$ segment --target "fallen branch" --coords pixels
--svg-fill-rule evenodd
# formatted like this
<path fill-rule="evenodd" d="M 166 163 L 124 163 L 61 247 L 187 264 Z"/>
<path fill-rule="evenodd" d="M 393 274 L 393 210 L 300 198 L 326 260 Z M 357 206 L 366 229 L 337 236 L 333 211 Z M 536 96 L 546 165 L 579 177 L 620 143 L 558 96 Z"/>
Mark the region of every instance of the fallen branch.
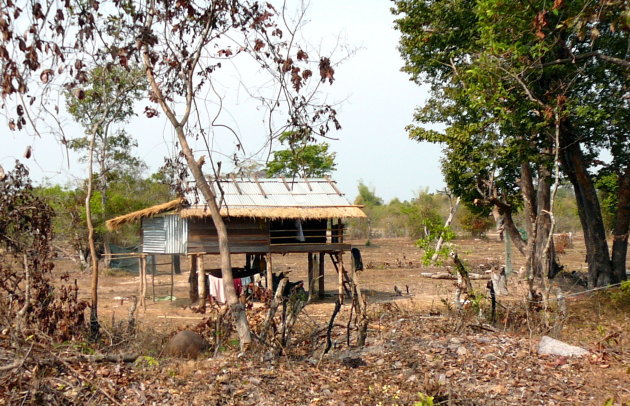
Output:
<path fill-rule="evenodd" d="M 474 291 L 470 279 L 470 275 L 465 268 L 463 264 L 459 258 L 457 252 L 451 252 L 451 256 L 455 265 L 457 271 L 463 280 L 465 284 L 466 292 L 469 297 L 474 297 Z"/>
<path fill-rule="evenodd" d="M 424 272 L 419 275 L 424 278 L 435 279 L 452 280 L 456 280 L 457 276 L 447 272 L 430 273 Z M 468 278 L 475 280 L 485 280 L 490 279 L 490 275 L 485 275 L 470 273 L 472 274 L 468 274 Z"/>
<path fill-rule="evenodd" d="M 469 327 L 474 328 L 472 329 L 483 330 L 493 332 L 498 332 L 498 330 L 494 327 L 488 324 L 470 324 Z"/>
<path fill-rule="evenodd" d="M 140 355 L 133 353 L 131 354 L 109 354 L 87 355 L 81 355 L 69 358 L 65 358 L 61 361 L 74 362 L 84 362 L 88 363 L 93 362 L 102 363 L 106 362 L 119 363 L 123 362 L 127 363 L 131 363 L 135 362 Z"/>
<path fill-rule="evenodd" d="M 30 348 L 21 360 L 16 360 L 13 362 L 9 364 L 0 367 L 0 372 L 16 369 L 21 367 L 29 356 L 33 347 L 33 344 L 31 344 Z"/>

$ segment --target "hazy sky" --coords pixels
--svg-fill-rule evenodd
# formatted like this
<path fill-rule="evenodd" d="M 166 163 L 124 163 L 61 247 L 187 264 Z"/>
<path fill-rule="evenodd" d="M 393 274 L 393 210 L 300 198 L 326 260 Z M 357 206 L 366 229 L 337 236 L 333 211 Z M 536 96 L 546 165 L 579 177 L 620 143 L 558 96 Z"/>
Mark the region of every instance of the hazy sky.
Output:
<path fill-rule="evenodd" d="M 399 72 L 403 62 L 397 51 L 398 33 L 393 27 L 393 17 L 390 12 L 391 2 L 384 0 L 313 0 L 308 9 L 308 22 L 302 38 L 313 46 L 326 50 L 338 44 L 340 49 L 334 55 L 343 56 L 343 45 L 354 51 L 352 56 L 336 69 L 334 85 L 324 88 L 326 101 L 341 103 L 336 107 L 343 129 L 330 135 L 338 140 L 328 140 L 331 150 L 337 153 L 337 171 L 332 175 L 351 201 L 356 196 L 358 182 L 362 180 L 387 202 L 395 197 L 405 200 L 412 198 L 420 188 L 427 187 L 431 190 L 444 187 L 439 165 L 440 147 L 409 140 L 404 129 L 411 121 L 413 110 L 426 99 L 426 90 L 409 81 L 406 74 Z M 6 170 L 12 168 L 15 158 L 21 158 L 27 145 L 33 146 L 33 157 L 27 162 L 33 178 L 38 181 L 46 177 L 52 182 L 62 184 L 85 176 L 85 167 L 77 161 L 76 155 L 66 156 L 65 150 L 50 136 L 45 134 L 40 138 L 12 132 L 4 125 L 1 135 L 0 163 Z M 164 118 L 150 120 L 140 115 L 125 128 L 138 139 L 139 147 L 137 154 L 148 164 L 151 172 L 162 165 L 164 156 L 173 154 L 173 135 Z M 240 104 L 231 110 L 234 125 L 242 131 L 258 137 L 254 128 L 261 124 L 258 111 L 248 112 L 252 105 Z M 235 141 L 217 139 L 214 146 L 229 156 L 233 151 Z M 70 137 L 80 135 L 80 128 L 70 124 L 64 129 Z M 257 149 L 256 140 L 245 137 L 244 146 Z M 214 159 L 222 160 L 219 154 Z"/>

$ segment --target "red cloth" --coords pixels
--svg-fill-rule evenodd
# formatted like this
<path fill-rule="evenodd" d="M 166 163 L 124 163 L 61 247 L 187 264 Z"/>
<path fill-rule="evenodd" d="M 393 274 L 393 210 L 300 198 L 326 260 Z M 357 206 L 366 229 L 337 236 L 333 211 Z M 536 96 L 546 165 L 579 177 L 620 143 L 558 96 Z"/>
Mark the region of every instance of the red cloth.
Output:
<path fill-rule="evenodd" d="M 237 278 L 236 277 L 233 281 L 237 296 L 241 296 L 240 295 L 242 291 L 242 283 L 241 279 Z"/>

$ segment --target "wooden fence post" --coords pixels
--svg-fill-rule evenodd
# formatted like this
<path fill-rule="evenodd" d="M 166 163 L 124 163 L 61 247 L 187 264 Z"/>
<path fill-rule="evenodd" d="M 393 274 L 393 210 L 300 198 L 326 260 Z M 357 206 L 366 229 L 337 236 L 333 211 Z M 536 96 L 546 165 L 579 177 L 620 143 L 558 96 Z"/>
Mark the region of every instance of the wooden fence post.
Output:
<path fill-rule="evenodd" d="M 147 254 L 141 254 L 140 259 L 140 294 L 141 304 L 146 312 L 146 299 L 145 301 L 146 293 L 146 272 Z"/>

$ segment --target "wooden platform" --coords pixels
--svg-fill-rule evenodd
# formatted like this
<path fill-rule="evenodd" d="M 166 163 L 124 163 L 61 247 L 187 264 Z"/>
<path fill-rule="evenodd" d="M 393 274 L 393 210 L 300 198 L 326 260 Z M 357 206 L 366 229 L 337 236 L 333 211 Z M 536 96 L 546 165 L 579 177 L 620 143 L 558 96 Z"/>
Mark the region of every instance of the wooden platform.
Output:
<path fill-rule="evenodd" d="M 323 244 L 303 244 L 279 244 L 270 246 L 270 253 L 303 253 L 316 252 L 331 253 L 348 251 L 352 248 L 350 244 L 337 243 Z"/>
<path fill-rule="evenodd" d="M 270 253 L 274 254 L 299 253 L 333 253 L 349 251 L 352 245 L 339 243 L 321 244 L 287 244 L 239 246 L 234 246 L 230 245 L 230 254 L 263 254 Z M 188 246 L 188 254 L 219 254 L 218 244 L 206 244 L 202 246 Z"/>

